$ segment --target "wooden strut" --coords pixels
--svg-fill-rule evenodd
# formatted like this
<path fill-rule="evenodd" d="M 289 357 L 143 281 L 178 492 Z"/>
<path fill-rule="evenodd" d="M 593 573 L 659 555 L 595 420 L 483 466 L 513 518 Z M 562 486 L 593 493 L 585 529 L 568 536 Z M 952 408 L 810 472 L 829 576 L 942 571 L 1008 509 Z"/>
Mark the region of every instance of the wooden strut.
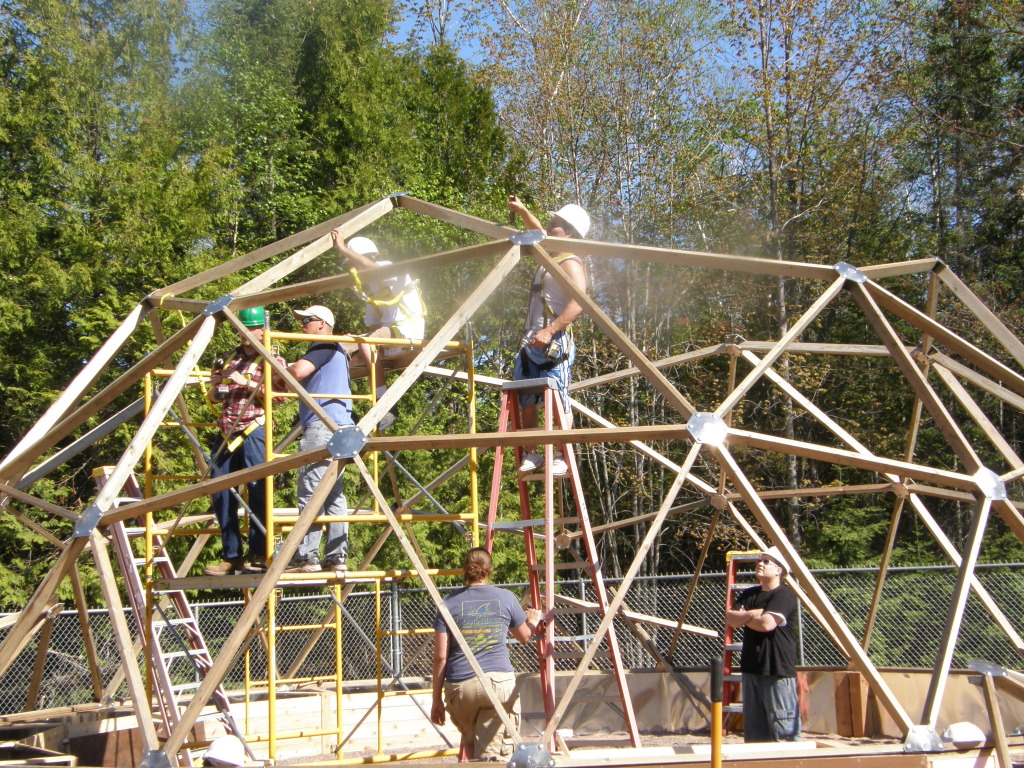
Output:
<path fill-rule="evenodd" d="M 549 720 L 543 736 L 544 743 L 550 743 L 582 679 L 584 673 L 596 654 L 601 641 L 606 635 L 623 603 L 628 591 L 639 572 L 647 553 L 653 545 L 664 521 L 684 481 L 699 453 L 700 445 L 694 445 L 690 450 L 682 467 L 665 497 L 659 510 L 659 514 L 649 526 L 648 531 L 619 587 L 619 591 L 612 599 L 588 647 L 580 661 L 577 669 L 568 683 L 553 714 Z"/>
<path fill-rule="evenodd" d="M 774 370 L 768 370 L 768 378 L 787 393 L 796 402 L 847 445 L 863 455 L 872 455 L 868 449 Z M 1024 642 L 977 578 L 972 575 L 971 584 L 986 609 L 1020 654 L 1024 654 Z M 938 526 L 928 510 L 911 490 L 911 504 L 940 546 L 955 565 L 960 566 L 960 558 L 952 544 Z M 861 647 L 867 648 L 874 616 L 879 602 L 882 577 L 877 582 Z M 890 523 L 886 553 L 891 552 L 891 542 L 894 538 L 899 514 L 905 499 L 901 497 L 896 500 L 894 516 Z M 901 484 L 900 476 L 889 473 L 890 487 Z M 744 354 L 753 363 L 757 358 L 751 353 Z M 761 499 L 767 498 L 769 494 L 760 492 Z M 907 455 L 912 454 L 912 446 L 908 446 Z"/>
<path fill-rule="evenodd" d="M 878 697 L 904 733 L 909 733 L 913 723 L 846 625 L 839 617 L 830 601 L 768 510 L 760 499 L 728 449 L 711 446 L 711 451 L 733 483 L 741 492 L 748 507 L 764 530 L 768 532 L 773 543 L 780 549 L 812 601 L 816 603 L 822 617 L 835 634 L 843 640 L 841 646 L 847 650 L 851 661 L 868 680 Z"/>

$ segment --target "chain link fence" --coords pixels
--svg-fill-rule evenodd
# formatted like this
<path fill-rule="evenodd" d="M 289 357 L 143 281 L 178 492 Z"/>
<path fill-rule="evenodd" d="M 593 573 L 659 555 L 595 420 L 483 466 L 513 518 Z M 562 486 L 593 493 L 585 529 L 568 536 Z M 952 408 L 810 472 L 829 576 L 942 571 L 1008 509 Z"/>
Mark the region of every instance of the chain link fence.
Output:
<path fill-rule="evenodd" d="M 952 567 L 890 569 L 870 644 L 870 657 L 880 667 L 931 668 L 945 632 L 947 610 L 958 575 Z M 397 582 L 383 585 L 380 610 L 381 650 L 379 657 L 382 677 L 430 678 L 433 640 L 430 634 L 393 636 L 392 631 L 431 627 L 436 610 L 425 590 Z M 68 706 L 96 700 L 77 612 L 67 610 L 56 617 L 34 708 Z M 340 605 L 343 627 L 341 649 L 343 679 L 350 681 L 376 679 L 378 672 L 376 601 L 372 588 L 360 586 Z M 1013 668 L 1020 664 L 1015 653 L 972 589 L 967 605 L 954 657 L 954 667 L 964 668 L 968 659 L 980 658 Z M 276 643 L 279 677 L 296 665 L 295 677 L 333 676 L 336 671 L 336 648 L 333 628 L 314 639 L 314 630 L 280 631 Z M 856 637 L 861 638 L 875 586 L 876 569 L 814 571 L 815 577 Z M 632 611 L 678 621 L 693 577 L 673 575 L 637 579 L 625 602 Z M 1000 607 L 1018 633 L 1024 633 L 1020 606 L 1024 604 L 1024 563 L 977 566 L 976 577 L 992 600 Z M 726 587 L 724 574 L 700 575 L 684 622 L 722 632 Z M 38 634 L 0 680 L 0 715 L 25 710 L 37 655 Z M 245 605 L 240 601 L 197 601 L 193 607 L 208 646 L 215 657 L 236 623 Z M 806 610 L 801 610 L 798 657 L 801 666 L 846 667 L 845 659 Z M 334 610 L 327 590 L 282 598 L 276 607 L 278 625 L 319 625 Z M 107 612 L 97 610 L 88 612 L 105 687 L 122 668 Z M 673 656 L 678 667 L 706 669 L 710 659 L 721 655 L 721 641 L 683 633 Z M 616 619 L 615 628 L 625 665 L 631 669 L 651 669 L 656 663 L 629 629 Z M 600 620 L 594 613 L 559 616 L 559 631 L 583 651 Z M 250 679 L 266 679 L 268 661 L 257 634 L 248 645 Z M 537 671 L 537 657 L 532 647 L 512 644 L 513 665 L 522 672 Z M 596 599 L 588 579 L 560 582 L 561 594 L 592 602 Z M 674 630 L 645 623 L 640 626 L 662 653 L 668 653 Z M 241 688 L 245 678 L 244 656 L 239 655 L 224 681 L 227 689 Z M 177 682 L 189 682 L 195 675 L 193 670 L 181 670 Z M 574 670 L 575 661 L 559 659 L 559 669 Z M 518 594 L 526 594 L 526 584 L 506 585 Z M 599 654 L 594 666 L 607 668 L 609 662 Z M 114 699 L 128 696 L 122 682 Z M 614 589 L 619 582 L 609 579 L 607 587 Z"/>

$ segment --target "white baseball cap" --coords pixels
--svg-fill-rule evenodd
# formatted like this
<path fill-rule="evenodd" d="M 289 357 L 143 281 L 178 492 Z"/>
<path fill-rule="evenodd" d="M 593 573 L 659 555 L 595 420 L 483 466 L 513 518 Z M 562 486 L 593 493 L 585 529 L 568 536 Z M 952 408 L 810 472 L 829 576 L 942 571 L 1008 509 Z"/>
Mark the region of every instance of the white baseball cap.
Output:
<path fill-rule="evenodd" d="M 575 204 L 568 204 L 557 210 L 549 214 L 560 219 L 566 223 L 577 233 L 580 238 L 584 238 L 590 229 L 591 223 L 590 217 L 586 210 L 580 206 Z"/>
<path fill-rule="evenodd" d="M 293 313 L 296 317 L 301 318 L 311 317 L 322 320 L 329 326 L 333 328 L 335 322 L 335 318 L 333 312 L 325 306 L 319 305 L 313 305 L 304 310 L 294 310 Z"/>
<path fill-rule="evenodd" d="M 380 253 L 373 241 L 366 237 L 358 236 L 350 239 L 347 243 L 347 247 L 351 250 L 360 255 L 367 255 L 376 254 Z"/>

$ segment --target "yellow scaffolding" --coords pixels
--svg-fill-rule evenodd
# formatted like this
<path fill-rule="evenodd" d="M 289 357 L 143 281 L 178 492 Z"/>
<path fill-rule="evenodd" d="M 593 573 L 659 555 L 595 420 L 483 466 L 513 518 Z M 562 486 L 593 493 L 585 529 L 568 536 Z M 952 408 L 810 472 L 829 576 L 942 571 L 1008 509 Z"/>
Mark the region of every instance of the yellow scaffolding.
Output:
<path fill-rule="evenodd" d="M 260 638 L 266 657 L 266 679 L 253 677 L 252 643 L 247 643 L 243 657 L 244 684 L 243 715 L 244 740 L 253 743 L 266 743 L 271 761 L 278 758 L 278 741 L 319 736 L 335 736 L 338 753 L 363 722 L 365 717 L 345 735 L 342 700 L 344 685 L 342 602 L 358 583 L 371 584 L 375 598 L 376 632 L 377 749 L 376 756 L 333 760 L 338 764 L 386 763 L 396 759 L 384 753 L 381 716 L 383 700 L 400 694 L 385 687 L 381 645 L 393 636 L 432 633 L 433 629 L 383 630 L 381 623 L 381 586 L 384 582 L 419 578 L 417 569 L 378 569 L 286 575 L 266 603 L 266 622 L 252 631 Z M 333 682 L 337 694 L 336 721 L 333 727 L 289 731 L 280 729 L 277 715 L 279 686 L 315 685 Z M 277 643 L 280 635 L 304 632 L 312 635 L 291 670 L 296 671 L 324 632 L 334 632 L 334 674 L 325 675 L 278 674 Z M 307 588 L 321 585 L 330 592 L 332 609 L 322 622 L 311 624 L 279 624 L 278 604 L 287 588 Z M 146 512 L 145 571 L 148 622 L 151 626 L 159 591 L 155 589 L 153 561 L 160 553 L 154 551 L 154 532 L 180 536 L 210 535 L 210 527 L 193 528 L 196 522 L 206 522 L 206 516 L 183 521 L 181 515 L 169 528 Z M 477 447 L 468 448 L 470 507 L 468 513 L 393 513 L 399 522 L 462 522 L 470 528 L 473 547 L 479 545 L 479 492 Z M 402 339 L 264 331 L 264 345 L 271 350 L 281 341 L 367 343 L 375 351 L 380 346 L 420 349 L 426 344 Z M 287 445 L 274 446 L 275 400 L 297 398 L 295 392 L 274 390 L 272 366 L 264 359 L 263 381 L 268 383 L 262 395 L 267 437 L 265 442 L 267 462 L 284 455 Z M 267 485 L 265 519 L 268 564 L 275 558 L 275 542 L 294 526 L 295 516 L 274 504 L 274 474 L 263 479 Z M 472 340 L 446 343 L 444 357 L 465 358 L 468 432 L 476 434 L 476 392 Z M 151 439 L 143 455 L 144 497 L 153 496 L 155 482 L 200 481 L 210 470 L 201 475 L 158 474 L 154 462 L 154 447 Z M 388 523 L 388 519 L 380 510 L 375 496 L 369 510 L 352 510 L 348 515 L 318 515 L 312 525 L 336 522 L 359 523 Z M 369 362 L 367 394 L 309 393 L 315 398 L 343 398 L 376 404 L 375 366 Z M 254 732 L 253 701 L 265 689 L 268 717 L 265 733 Z M 154 379 L 171 376 L 172 370 L 155 369 L 144 376 L 144 413 L 148 414 L 153 403 Z M 217 422 L 194 421 L 184 412 L 181 421 L 164 421 L 161 428 L 217 428 Z M 457 748 L 408 754 L 401 759 L 417 759 L 458 754 Z M 205 390 L 209 384 L 211 371 L 197 370 L 188 383 Z M 375 483 L 381 476 L 381 456 L 368 453 Z M 458 576 L 462 570 L 428 569 L 430 576 Z M 243 589 L 244 598 L 247 604 L 252 590 Z"/>

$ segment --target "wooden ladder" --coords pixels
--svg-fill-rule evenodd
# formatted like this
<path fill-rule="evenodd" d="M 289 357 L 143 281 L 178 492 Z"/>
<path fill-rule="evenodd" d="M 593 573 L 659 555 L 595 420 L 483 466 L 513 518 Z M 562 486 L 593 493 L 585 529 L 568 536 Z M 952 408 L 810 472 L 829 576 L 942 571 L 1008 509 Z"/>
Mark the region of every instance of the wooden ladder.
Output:
<path fill-rule="evenodd" d="M 739 629 L 726 625 L 723 635 L 724 640 L 723 657 L 723 732 L 727 732 L 738 722 L 742 712 L 741 692 L 742 688 L 742 676 L 739 669 L 739 653 L 742 648 L 742 636 Z M 759 550 L 751 551 L 730 551 L 726 553 L 726 576 L 725 607 L 727 611 L 733 609 L 735 596 L 740 592 L 752 586 L 756 586 L 757 582 L 749 579 L 750 573 L 739 571 L 742 564 L 755 563 L 761 554 Z"/>
<path fill-rule="evenodd" d="M 149 687 L 154 700 L 154 713 L 158 719 L 158 734 L 165 738 L 178 723 L 186 702 L 179 705 L 179 698 L 198 689 L 214 664 L 193 611 L 183 590 L 167 590 L 149 612 L 143 573 L 148 560 L 135 554 L 132 542 L 146 535 L 145 522 L 134 519 L 126 522 L 117 522 L 108 526 L 119 566 L 122 573 L 137 630 L 146 650 Z M 162 535 L 153 535 L 153 578 L 174 580 L 179 575 L 167 554 Z M 217 686 L 211 698 L 218 711 L 216 717 L 222 720 L 228 731 L 241 737 L 230 711 L 230 703 L 223 686 Z M 115 500 L 115 507 L 142 500 L 143 495 L 134 474 L 130 474 L 122 489 L 126 495 Z M 98 489 L 102 488 L 114 467 L 106 466 L 93 471 L 93 477 Z M 190 750 L 182 749 L 179 755 L 183 765 L 193 765 Z M 192 679 L 182 683 L 174 683 L 175 676 Z"/>
<path fill-rule="evenodd" d="M 564 477 L 554 477 L 551 470 L 555 450 L 550 444 L 544 447 L 545 465 L 534 473 L 518 473 L 524 451 L 519 446 L 514 449 L 521 514 L 520 522 L 500 522 L 496 520 L 504 453 L 502 445 L 496 448 L 486 532 L 486 547 L 491 550 L 494 532 L 504 530 L 524 534 L 531 604 L 541 609 L 548 620 L 537 642 L 541 687 L 544 713 L 523 713 L 523 719 L 543 719 L 548 723 L 556 710 L 556 661 L 577 661 L 583 657 L 593 634 L 569 634 L 555 617 L 596 611 L 601 618 L 605 617 L 609 603 L 598 552 L 585 502 L 577 464 L 572 445 L 566 443 L 563 456 L 569 471 Z M 556 418 L 560 430 L 571 429 L 569 417 L 559 406 L 558 393 L 550 379 L 541 378 L 504 383 L 501 396 L 498 432 L 517 431 L 522 427 L 518 399 L 519 393 L 542 393 L 546 431 L 550 431 Z M 604 650 L 594 657 L 608 658 L 618 693 L 593 695 L 580 691 L 573 697 L 574 702 L 602 702 L 620 711 L 631 746 L 640 747 L 640 738 L 613 623 L 603 639 Z M 558 604 L 556 571 L 583 571 L 589 576 L 596 598 L 597 608 L 581 607 L 578 600 L 574 605 Z M 533 518 L 529 483 L 543 482 L 543 517 Z M 565 484 L 570 487 L 575 504 L 576 514 L 566 514 Z M 582 540 L 585 559 L 571 548 L 576 539 Z M 542 555 L 538 557 L 536 537 L 543 539 Z M 558 555 L 563 552 L 572 559 L 559 562 Z M 559 517 L 555 515 L 556 489 L 559 502 Z"/>

